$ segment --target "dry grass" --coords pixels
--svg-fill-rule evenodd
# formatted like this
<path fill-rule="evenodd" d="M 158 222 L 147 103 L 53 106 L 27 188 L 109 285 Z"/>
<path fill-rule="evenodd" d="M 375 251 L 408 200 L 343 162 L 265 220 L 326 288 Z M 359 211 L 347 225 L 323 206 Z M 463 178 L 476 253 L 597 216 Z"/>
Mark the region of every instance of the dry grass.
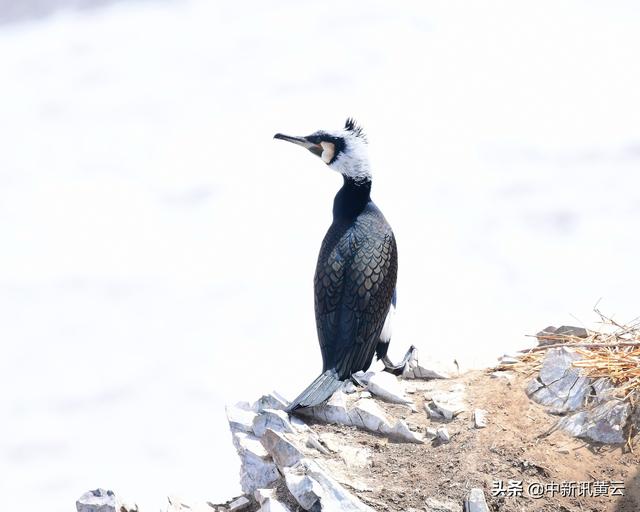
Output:
<path fill-rule="evenodd" d="M 595 307 L 594 312 L 599 316 L 599 323 L 602 327 L 598 330 L 586 330 L 586 336 L 581 337 L 571 334 L 541 333 L 537 335 L 539 346 L 523 352 L 515 364 L 502 364 L 496 369 L 503 370 L 511 370 L 528 375 L 537 373 L 540 369 L 546 350 L 558 347 L 571 347 L 582 355 L 582 359 L 573 363 L 573 366 L 580 368 L 585 375 L 594 379 L 601 378 L 608 379 L 614 387 L 614 395 L 629 402 L 635 407 L 640 400 L 640 317 L 627 324 L 622 324 L 606 316 Z M 638 433 L 629 432 L 629 446 L 631 447 L 631 436 Z"/>
<path fill-rule="evenodd" d="M 538 335 L 538 340 L 552 344 L 537 347 L 530 352 L 523 354 L 523 361 L 532 359 L 532 353 L 541 353 L 545 350 L 557 346 L 570 346 L 583 356 L 582 360 L 574 362 L 573 366 L 581 368 L 585 375 L 594 378 L 608 378 L 615 387 L 618 396 L 629 399 L 632 393 L 640 390 L 640 318 L 634 320 L 628 324 L 621 324 L 603 314 L 596 308 L 595 312 L 599 316 L 602 329 L 597 331 L 587 331 L 587 337 L 578 337 L 573 335 L 553 334 L 544 334 Z M 540 358 L 534 356 L 535 363 L 540 364 Z"/>

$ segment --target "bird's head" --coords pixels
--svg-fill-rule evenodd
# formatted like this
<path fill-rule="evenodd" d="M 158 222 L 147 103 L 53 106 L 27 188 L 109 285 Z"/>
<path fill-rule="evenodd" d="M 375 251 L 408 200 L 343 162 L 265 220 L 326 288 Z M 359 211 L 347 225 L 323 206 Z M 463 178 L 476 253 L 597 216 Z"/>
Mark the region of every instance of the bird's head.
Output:
<path fill-rule="evenodd" d="M 357 182 L 370 181 L 371 177 L 368 156 L 367 140 L 362 128 L 356 124 L 355 120 L 348 118 L 343 129 L 333 131 L 317 131 L 307 136 L 290 136 L 278 133 L 273 138 L 291 142 L 306 148 L 315 155 L 321 158 L 324 163 L 334 170 L 342 174 L 345 178 L 349 178 Z"/>

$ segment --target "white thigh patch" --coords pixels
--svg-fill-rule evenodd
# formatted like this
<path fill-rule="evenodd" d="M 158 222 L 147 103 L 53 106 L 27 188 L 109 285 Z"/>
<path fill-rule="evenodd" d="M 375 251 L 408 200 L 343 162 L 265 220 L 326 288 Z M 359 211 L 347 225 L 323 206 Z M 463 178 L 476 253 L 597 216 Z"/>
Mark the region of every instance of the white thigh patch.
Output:
<path fill-rule="evenodd" d="M 383 328 L 380 335 L 380 341 L 384 343 L 388 343 L 390 341 L 392 333 L 392 329 L 393 319 L 395 315 L 395 307 L 392 303 L 384 323 Z"/>

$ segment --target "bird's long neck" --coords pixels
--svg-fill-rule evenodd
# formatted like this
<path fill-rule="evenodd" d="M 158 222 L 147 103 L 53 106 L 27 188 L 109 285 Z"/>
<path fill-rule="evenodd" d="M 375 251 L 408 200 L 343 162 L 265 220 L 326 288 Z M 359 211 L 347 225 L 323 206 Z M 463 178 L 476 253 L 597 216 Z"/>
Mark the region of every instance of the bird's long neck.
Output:
<path fill-rule="evenodd" d="M 370 201 L 371 179 L 357 181 L 352 178 L 344 176 L 344 183 L 341 189 L 339 190 L 334 199 L 333 214 L 334 221 L 346 221 L 354 219 L 361 213 Z"/>

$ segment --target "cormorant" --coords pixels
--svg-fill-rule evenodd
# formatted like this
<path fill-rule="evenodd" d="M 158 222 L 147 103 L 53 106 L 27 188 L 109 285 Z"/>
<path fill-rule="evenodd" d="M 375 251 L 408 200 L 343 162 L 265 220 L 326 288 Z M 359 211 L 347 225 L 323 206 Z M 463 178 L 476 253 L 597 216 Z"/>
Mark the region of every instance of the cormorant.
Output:
<path fill-rule="evenodd" d="M 310 135 L 301 137 L 276 134 L 274 138 L 294 143 L 307 149 L 334 170 L 342 174 L 344 183 L 335 197 L 333 205 L 333 221 L 324 238 L 320 250 L 314 278 L 315 312 L 317 330 L 323 361 L 323 373 L 289 405 L 288 411 L 318 405 L 326 400 L 356 372 L 368 369 L 375 354 L 385 364 L 385 369 L 397 375 L 401 373 L 411 350 L 400 365 L 393 365 L 386 354 L 391 336 L 391 324 L 396 302 L 397 253 L 396 242 L 393 232 L 382 213 L 370 198 L 372 179 L 369 165 L 366 135 L 353 119 L 348 118 L 343 129 L 336 131 L 318 131 Z"/>

